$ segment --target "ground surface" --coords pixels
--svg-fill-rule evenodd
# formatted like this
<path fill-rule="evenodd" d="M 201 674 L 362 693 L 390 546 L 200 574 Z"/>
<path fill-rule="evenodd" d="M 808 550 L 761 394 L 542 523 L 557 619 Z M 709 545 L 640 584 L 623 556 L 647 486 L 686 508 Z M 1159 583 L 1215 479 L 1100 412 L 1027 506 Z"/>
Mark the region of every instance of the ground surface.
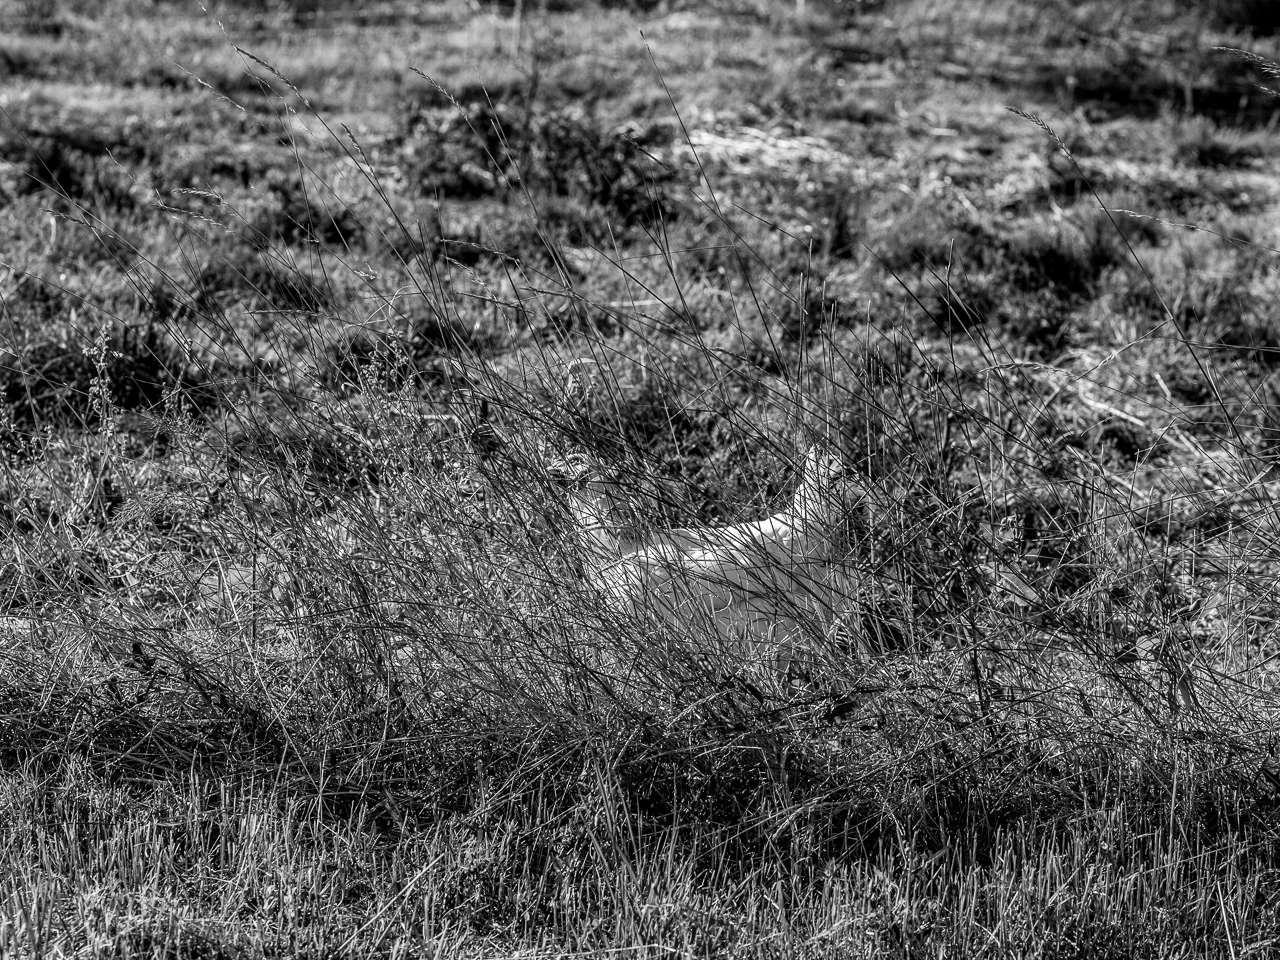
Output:
<path fill-rule="evenodd" d="M 308 955 L 1229 956 L 1264 955 L 1276 945 L 1275 577 L 1280 328 L 1274 255 L 1280 103 L 1266 88 L 1276 56 L 1263 5 L 1062 2 L 633 4 L 222 4 L 0 0 L 0 811 L 0 944 L 27 955 Z M 580 504 L 607 481 L 615 534 L 630 544 L 666 528 L 755 521 L 785 509 L 815 444 L 850 467 L 829 533 L 843 599 L 792 610 L 787 628 L 747 642 L 695 617 L 676 625 L 602 595 Z"/>

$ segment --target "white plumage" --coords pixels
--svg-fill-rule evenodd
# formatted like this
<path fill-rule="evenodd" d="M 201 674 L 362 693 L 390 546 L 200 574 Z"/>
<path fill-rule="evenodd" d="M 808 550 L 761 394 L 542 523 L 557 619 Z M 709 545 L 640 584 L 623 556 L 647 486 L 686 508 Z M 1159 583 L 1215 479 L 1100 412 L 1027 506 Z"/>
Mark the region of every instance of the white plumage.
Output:
<path fill-rule="evenodd" d="M 789 664 L 794 657 L 795 642 L 832 626 L 849 594 L 851 573 L 835 536 L 859 490 L 848 481 L 846 465 L 835 452 L 816 447 L 808 451 L 799 484 L 788 507 L 765 519 L 723 526 L 669 529 L 635 540 L 622 536 L 610 519 L 623 499 L 614 484 L 593 480 L 573 502 L 578 536 L 588 554 L 587 579 L 609 605 L 617 611 L 660 620 L 675 630 L 718 636 L 736 651 Z"/>

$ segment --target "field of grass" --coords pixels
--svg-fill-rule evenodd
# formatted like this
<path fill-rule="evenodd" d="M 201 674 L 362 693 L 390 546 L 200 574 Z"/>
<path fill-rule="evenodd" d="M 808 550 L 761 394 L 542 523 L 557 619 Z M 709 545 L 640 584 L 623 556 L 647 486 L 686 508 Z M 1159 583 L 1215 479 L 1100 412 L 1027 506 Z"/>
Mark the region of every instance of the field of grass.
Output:
<path fill-rule="evenodd" d="M 1280 472 L 1279 99 L 1275 16 L 1267 3 L 1061 0 L 713 0 L 709 3 L 264 0 L 0 0 L 0 954 L 27 957 L 1266 957 L 1280 952 Z M 751 644 L 608 597 L 574 506 L 593 482 L 624 492 L 620 536 L 762 519 L 788 502 L 813 446 L 837 451 L 853 477 L 832 532 L 844 585 L 837 606 L 796 612 L 796 627 Z"/>

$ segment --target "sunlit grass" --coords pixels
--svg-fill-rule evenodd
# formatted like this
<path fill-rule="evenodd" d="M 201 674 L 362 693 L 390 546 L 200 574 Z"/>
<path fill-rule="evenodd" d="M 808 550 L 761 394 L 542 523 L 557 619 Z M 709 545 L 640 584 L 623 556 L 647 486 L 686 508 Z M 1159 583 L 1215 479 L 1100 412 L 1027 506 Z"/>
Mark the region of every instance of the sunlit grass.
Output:
<path fill-rule="evenodd" d="M 520 55 L 477 82 L 464 64 L 501 47 L 507 16 L 443 4 L 436 53 L 392 31 L 246 36 L 241 56 L 205 18 L 163 20 L 121 5 L 119 21 L 38 39 L 48 55 L 28 97 L 5 92 L 0 334 L 4 405 L 0 524 L 0 949 L 29 956 L 491 955 L 888 956 L 1250 956 L 1275 943 L 1275 551 L 1270 226 L 1239 196 L 1270 191 L 1271 128 L 1238 131 L 1227 121 L 1078 114 L 1057 129 L 1077 160 L 1064 160 L 1036 124 L 990 109 L 991 93 L 963 74 L 991 50 L 946 53 L 950 73 L 921 74 L 902 51 L 853 68 L 857 30 L 928 44 L 955 13 L 913 3 L 799 23 L 790 2 L 749 15 L 656 13 L 644 25 L 659 69 L 641 59 L 632 13 L 527 15 Z M 846 473 L 821 556 L 843 583 L 839 600 L 786 605 L 795 625 L 741 637 L 719 619 L 608 588 L 608 569 L 674 527 L 699 542 L 697 568 L 744 580 L 705 528 L 786 516 L 810 450 L 833 450 Z M 182 70 L 110 63 L 110 37 L 129 21 L 213 88 L 161 86 Z M 968 12 L 989 44 L 1045 43 L 1034 5 L 998 2 Z M 67 70 L 83 55 L 86 74 L 118 84 L 70 99 Z M 603 488 L 608 508 L 583 512 L 583 498 Z M 1094 24 L 1124 43 L 1129 25 Z"/>

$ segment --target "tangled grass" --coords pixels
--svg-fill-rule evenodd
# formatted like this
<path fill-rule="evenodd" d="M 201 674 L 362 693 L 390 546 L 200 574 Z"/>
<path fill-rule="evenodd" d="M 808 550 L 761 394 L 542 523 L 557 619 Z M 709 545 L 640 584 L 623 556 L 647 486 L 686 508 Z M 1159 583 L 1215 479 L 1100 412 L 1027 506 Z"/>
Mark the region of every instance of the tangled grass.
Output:
<path fill-rule="evenodd" d="M 138 164 L 108 162 L 70 128 L 47 128 L 11 111 L 4 163 L 24 176 L 8 201 L 32 246 L 1 266 L 4 415 L 0 480 L 0 945 L 14 955 L 329 956 L 668 954 L 707 956 L 1247 956 L 1276 943 L 1275 435 L 1266 239 L 1227 247 L 1122 213 L 1087 156 L 1051 160 L 1050 204 L 1094 188 L 1055 222 L 1029 188 L 1012 229 L 937 197 L 881 208 L 846 183 L 861 166 L 798 133 L 679 132 L 680 122 L 610 129 L 568 108 L 544 117 L 504 96 L 459 97 L 427 84 L 378 143 L 327 120 L 285 73 L 255 56 L 228 95 L 248 101 L 246 149 L 168 150 L 160 133 L 107 132 Z M 838 602 L 806 602 L 789 554 L 727 567 L 709 532 L 768 541 L 806 501 L 804 452 L 834 443 L 848 495 L 822 516 L 822 564 L 839 572 Z M 655 576 L 619 591 L 600 588 L 600 546 L 625 561 L 640 550 L 715 557 L 684 604 L 646 605 Z M 726 591 L 753 615 L 749 643 L 697 604 Z M 1203 123 L 1180 140 L 1180 163 L 1204 163 L 1225 140 Z M 1248 171 L 1271 147 L 1261 132 L 1233 162 Z M 734 194 L 748 174 L 766 178 L 754 198 Z M 855 313 L 840 287 L 872 292 Z M 1082 151 L 1055 133 L 1047 150 Z"/>

